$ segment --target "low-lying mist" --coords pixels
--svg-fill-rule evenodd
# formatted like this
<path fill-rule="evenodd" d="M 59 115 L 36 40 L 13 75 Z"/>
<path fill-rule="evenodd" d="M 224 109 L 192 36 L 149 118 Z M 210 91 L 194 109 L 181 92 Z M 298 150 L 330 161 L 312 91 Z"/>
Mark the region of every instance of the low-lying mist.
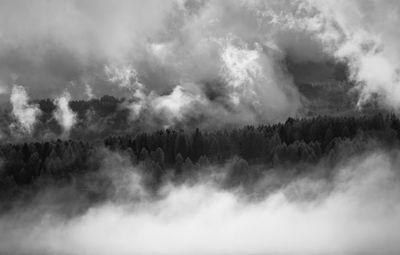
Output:
<path fill-rule="evenodd" d="M 66 216 L 60 208 L 76 207 L 78 203 L 84 203 L 77 190 L 71 186 L 43 189 L 29 205 L 16 204 L 13 209 L 3 213 L 0 217 L 0 254 L 7 254 L 398 254 L 400 250 L 398 239 L 400 235 L 400 176 L 397 168 L 400 158 L 399 151 L 376 151 L 338 163 L 332 168 L 319 163 L 304 174 L 292 174 L 292 169 L 271 169 L 265 172 L 264 177 L 254 181 L 250 191 L 243 185 L 228 187 L 223 184 L 230 166 L 204 166 L 196 177 L 177 182 L 167 177 L 156 191 L 148 189 L 145 184 L 146 172 L 138 166 L 133 166 L 121 154 L 109 153 L 102 163 L 102 170 L 98 173 L 109 180 L 113 189 L 103 187 L 106 199 L 91 204 L 80 212 Z M 96 188 L 101 190 L 102 186 L 97 184 Z M 61 197 L 73 197 L 68 200 Z"/>

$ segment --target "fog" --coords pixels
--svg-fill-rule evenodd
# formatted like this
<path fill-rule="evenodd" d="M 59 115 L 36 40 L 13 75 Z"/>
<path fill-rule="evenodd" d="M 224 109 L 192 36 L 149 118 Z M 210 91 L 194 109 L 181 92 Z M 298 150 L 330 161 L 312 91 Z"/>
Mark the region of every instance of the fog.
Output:
<path fill-rule="evenodd" d="M 30 207 L 21 209 L 15 208 L 12 213 L 3 214 L 0 219 L 0 253 L 5 254 L 398 254 L 400 247 L 398 242 L 400 221 L 400 176 L 396 166 L 399 160 L 399 152 L 384 152 L 378 151 L 343 162 L 329 170 L 331 177 L 322 177 L 326 167 L 320 165 L 297 177 L 277 178 L 276 170 L 269 170 L 263 179 L 254 184 L 255 189 L 250 194 L 241 188 L 225 189 L 219 185 L 219 177 L 203 176 L 196 182 L 176 184 L 166 181 L 155 198 L 142 186 L 140 170 L 127 164 L 122 156 L 112 155 L 103 160 L 103 168 L 118 188 L 106 201 L 92 206 L 81 214 L 65 217 L 51 210 L 49 197 L 56 196 L 57 189 L 38 196 Z M 227 169 L 211 166 L 214 173 L 224 173 Z M 274 182 L 280 182 L 279 188 L 268 189 L 268 185 Z M 255 200 L 249 197 L 259 194 Z M 64 205 L 68 207 L 68 201 L 63 201 Z"/>

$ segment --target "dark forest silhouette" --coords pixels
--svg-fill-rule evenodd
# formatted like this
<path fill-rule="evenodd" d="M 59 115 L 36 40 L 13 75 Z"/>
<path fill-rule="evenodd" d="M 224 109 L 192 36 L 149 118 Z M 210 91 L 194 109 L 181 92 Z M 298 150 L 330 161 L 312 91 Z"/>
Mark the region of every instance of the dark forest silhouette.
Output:
<path fill-rule="evenodd" d="M 133 165 L 139 164 L 151 174 L 151 178 L 157 183 L 166 174 L 171 172 L 178 177 L 194 171 L 201 165 L 216 164 L 223 164 L 228 160 L 236 158 L 237 169 L 238 175 L 247 175 L 246 165 L 264 165 L 266 170 L 270 167 L 306 164 L 313 164 L 323 159 L 329 162 L 362 152 L 377 144 L 392 147 L 398 145 L 400 140 L 400 120 L 394 115 L 377 114 L 372 116 L 360 117 L 320 117 L 308 119 L 294 119 L 290 118 L 284 123 L 269 125 L 249 126 L 228 130 L 204 131 L 197 129 L 189 131 L 169 129 L 148 133 L 140 133 L 136 135 L 109 136 L 101 141 L 61 140 L 15 144 L 8 143 L 0 145 L 0 157 L 3 161 L 0 179 L 2 190 L 12 186 L 32 184 L 39 179 L 47 178 L 57 180 L 71 180 L 78 175 L 98 170 L 101 163 L 101 151 L 105 149 L 123 154 L 130 158 Z"/>

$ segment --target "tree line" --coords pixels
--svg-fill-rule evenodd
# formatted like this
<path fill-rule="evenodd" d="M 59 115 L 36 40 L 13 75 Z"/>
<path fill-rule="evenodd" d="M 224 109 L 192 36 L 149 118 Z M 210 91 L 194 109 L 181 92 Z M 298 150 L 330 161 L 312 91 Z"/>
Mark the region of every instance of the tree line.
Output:
<path fill-rule="evenodd" d="M 140 164 L 152 173 L 152 178 L 158 181 L 169 171 L 178 176 L 195 169 L 198 165 L 221 164 L 234 157 L 239 158 L 238 164 L 244 166 L 248 165 L 281 166 L 300 164 L 313 164 L 324 158 L 335 160 L 364 150 L 371 145 L 371 141 L 379 142 L 380 146 L 397 146 L 400 138 L 400 120 L 394 115 L 377 114 L 372 116 L 356 117 L 320 117 L 308 119 L 297 119 L 289 118 L 286 122 L 272 125 L 247 126 L 228 130 L 205 131 L 198 129 L 187 132 L 183 130 L 167 129 L 149 133 L 141 133 L 133 135 L 115 136 L 107 137 L 99 143 L 79 140 L 61 140 L 15 144 L 8 143 L 0 145 L 0 157 L 2 161 L 0 175 L 1 185 L 10 185 L 14 183 L 20 185 L 32 183 L 40 177 L 68 180 L 79 174 L 97 170 L 100 166 L 99 151 L 105 148 L 110 151 L 121 153 L 127 156 L 133 165 Z"/>

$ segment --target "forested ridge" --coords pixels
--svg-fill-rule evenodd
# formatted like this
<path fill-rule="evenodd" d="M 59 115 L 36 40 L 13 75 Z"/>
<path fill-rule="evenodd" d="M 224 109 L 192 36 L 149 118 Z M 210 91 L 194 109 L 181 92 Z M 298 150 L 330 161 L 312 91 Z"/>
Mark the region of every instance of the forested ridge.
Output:
<path fill-rule="evenodd" d="M 159 180 L 164 175 L 171 172 L 177 176 L 183 175 L 187 171 L 195 170 L 197 165 L 222 164 L 235 157 L 243 165 L 262 165 L 270 167 L 303 163 L 308 164 L 316 163 L 322 159 L 333 160 L 361 152 L 376 145 L 393 147 L 399 145 L 400 131 L 400 120 L 394 115 L 377 114 L 369 117 L 320 117 L 308 119 L 294 119 L 290 118 L 284 123 L 269 125 L 249 126 L 228 130 L 204 131 L 197 129 L 191 131 L 168 129 L 154 132 L 120 136 L 109 136 L 101 142 L 93 142 L 77 140 L 58 140 L 17 144 L 6 143 L 0 145 L 0 157 L 2 161 L 1 180 L 1 188 L 11 185 L 24 185 L 33 183 L 42 177 L 59 180 L 69 180 L 77 175 L 97 170 L 100 166 L 102 151 L 107 150 L 120 153 L 130 158 L 133 165 L 139 164 L 150 172 L 155 179 Z"/>

